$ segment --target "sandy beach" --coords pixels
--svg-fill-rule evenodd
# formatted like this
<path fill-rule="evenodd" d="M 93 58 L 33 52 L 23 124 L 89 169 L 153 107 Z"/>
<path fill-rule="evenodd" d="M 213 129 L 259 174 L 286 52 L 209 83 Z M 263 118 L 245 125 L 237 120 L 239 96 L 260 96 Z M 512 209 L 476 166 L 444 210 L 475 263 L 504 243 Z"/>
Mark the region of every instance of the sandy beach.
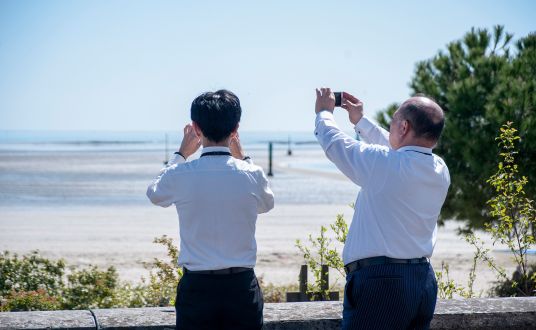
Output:
<path fill-rule="evenodd" d="M 113 153 L 91 152 L 74 157 L 71 152 L 30 154 L 11 152 L 0 152 L 0 181 L 3 191 L 0 206 L 0 249 L 22 254 L 38 249 L 44 257 L 65 259 L 69 264 L 79 266 L 96 265 L 102 267 L 115 266 L 123 280 L 135 282 L 148 273 L 142 264 L 156 258 L 165 258 L 165 250 L 152 242 L 153 238 L 168 235 L 178 242 L 178 220 L 174 206 L 166 209 L 152 206 L 144 197 L 146 186 L 159 170 L 159 153 L 151 153 L 141 156 L 134 152 L 125 153 L 118 159 Z M 269 180 L 276 196 L 276 207 L 270 212 L 259 216 L 257 226 L 258 259 L 256 271 L 267 282 L 278 284 L 296 283 L 303 259 L 295 245 L 296 238 L 305 242 L 309 234 L 317 235 L 321 225 L 327 226 L 333 222 L 337 214 L 342 214 L 349 223 L 354 211 L 347 205 L 353 201 L 359 189 L 331 168 L 326 167 L 327 160 L 317 148 L 299 150 L 291 157 L 284 156 L 284 150 L 277 151 L 273 178 Z M 442 261 L 449 264 L 451 279 L 466 285 L 474 250 L 455 233 L 461 222 L 449 221 L 440 228 L 432 263 L 436 270 L 440 270 Z M 484 294 L 496 278 L 486 265 L 479 264 L 475 289 Z M 495 246 L 492 254 L 509 274 L 515 270 L 508 254 L 501 251 L 504 247 Z M 266 168 L 265 150 L 256 150 L 252 154 L 260 165 Z M 331 283 L 343 284 L 342 276 L 335 271 L 331 271 Z M 27 181 L 21 181 L 29 172 L 34 176 Z M 491 243 L 489 236 L 481 234 L 487 243 Z M 334 241 L 340 252 L 343 247 Z"/>

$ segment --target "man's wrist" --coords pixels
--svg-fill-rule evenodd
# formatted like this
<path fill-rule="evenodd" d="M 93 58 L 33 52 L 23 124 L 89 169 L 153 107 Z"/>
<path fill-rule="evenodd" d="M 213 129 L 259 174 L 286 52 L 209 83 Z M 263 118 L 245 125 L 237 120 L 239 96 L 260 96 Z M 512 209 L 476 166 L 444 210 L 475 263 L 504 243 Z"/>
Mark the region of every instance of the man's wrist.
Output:
<path fill-rule="evenodd" d="M 317 113 L 317 118 L 320 119 L 333 119 L 334 113 L 328 110 L 324 110 Z"/>
<path fill-rule="evenodd" d="M 363 115 L 360 119 L 355 125 L 354 129 L 356 132 L 357 133 L 361 135 L 361 134 L 369 132 L 374 126 L 374 125 L 367 117 Z"/>

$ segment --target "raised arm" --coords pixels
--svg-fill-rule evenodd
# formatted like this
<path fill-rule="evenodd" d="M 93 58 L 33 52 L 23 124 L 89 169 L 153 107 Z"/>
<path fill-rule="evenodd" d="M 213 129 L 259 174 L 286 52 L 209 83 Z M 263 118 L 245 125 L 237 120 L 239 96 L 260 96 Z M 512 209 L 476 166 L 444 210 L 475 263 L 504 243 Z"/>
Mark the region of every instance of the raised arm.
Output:
<path fill-rule="evenodd" d="M 332 92 L 328 89 L 317 90 L 317 98 L 316 109 L 317 115 L 315 129 L 315 135 L 326 155 L 337 167 L 346 176 L 355 183 L 361 186 L 366 185 L 375 167 L 377 160 L 386 154 L 387 149 L 357 141 L 340 130 L 335 121 L 333 116 L 334 100 L 330 101 Z"/>
<path fill-rule="evenodd" d="M 257 188 L 254 194 L 253 194 L 257 201 L 257 211 L 259 214 L 269 212 L 274 206 L 274 195 L 268 184 L 268 181 L 266 177 L 262 168 L 258 167 L 258 171 L 254 172 L 255 182 Z M 253 162 L 250 157 L 247 157 L 243 149 L 238 132 L 232 134 L 229 144 L 230 152 L 233 157 L 247 162 L 253 165 Z"/>
<path fill-rule="evenodd" d="M 162 169 L 159 175 L 149 186 L 146 193 L 147 196 L 153 204 L 165 207 L 170 206 L 175 200 L 175 191 L 173 181 L 171 177 L 172 175 L 171 169 L 178 164 L 184 163 L 189 156 L 195 153 L 200 146 L 201 142 L 191 124 L 187 124 L 184 129 L 184 136 L 179 151 L 175 153 L 168 163 L 166 167 Z"/>
<path fill-rule="evenodd" d="M 357 98 L 349 93 L 345 92 L 343 94 L 343 101 L 341 107 L 348 111 L 350 122 L 355 125 L 354 129 L 366 143 L 382 145 L 391 148 L 389 141 L 389 132 L 374 123 L 363 114 L 363 103 Z"/>
<path fill-rule="evenodd" d="M 360 119 L 360 120 L 355 126 L 355 131 L 362 139 L 364 141 L 371 144 L 376 144 L 392 148 L 389 142 L 389 132 L 384 129 L 378 125 L 374 123 L 368 118 L 365 116 Z"/>

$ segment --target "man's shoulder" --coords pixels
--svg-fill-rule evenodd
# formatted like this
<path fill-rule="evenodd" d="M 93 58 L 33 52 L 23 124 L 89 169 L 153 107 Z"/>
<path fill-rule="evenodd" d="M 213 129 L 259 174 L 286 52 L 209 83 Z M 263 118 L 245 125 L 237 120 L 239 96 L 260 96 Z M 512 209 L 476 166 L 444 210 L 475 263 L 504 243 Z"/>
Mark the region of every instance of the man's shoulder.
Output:
<path fill-rule="evenodd" d="M 236 170 L 251 173 L 259 173 L 259 172 L 263 173 L 263 169 L 259 166 L 251 162 L 245 161 L 247 160 L 242 160 L 233 158 L 233 160 L 232 161 Z"/>

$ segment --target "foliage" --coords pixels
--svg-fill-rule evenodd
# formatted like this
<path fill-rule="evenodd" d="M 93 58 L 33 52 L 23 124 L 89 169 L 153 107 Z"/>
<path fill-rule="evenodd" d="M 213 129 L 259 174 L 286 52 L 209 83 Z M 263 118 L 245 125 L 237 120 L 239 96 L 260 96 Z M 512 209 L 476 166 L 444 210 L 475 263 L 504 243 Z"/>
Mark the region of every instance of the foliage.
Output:
<path fill-rule="evenodd" d="M 444 110 L 447 118 L 445 129 L 437 147 L 436 152 L 443 157 L 449 167 L 452 183 L 442 213 L 442 219 L 458 218 L 470 220 L 471 228 L 481 228 L 493 218 L 486 206 L 486 202 L 493 194 L 493 188 L 485 184 L 486 179 L 493 173 L 497 149 L 489 143 L 494 138 L 502 123 L 511 120 L 519 123 L 520 137 L 520 170 L 528 176 L 528 182 L 524 190 L 532 197 L 536 194 L 536 144 L 536 33 L 531 33 L 513 45 L 513 36 L 505 32 L 503 26 L 495 26 L 492 32 L 482 29 L 472 29 L 461 39 L 449 43 L 446 48 L 430 59 L 418 62 L 410 84 L 413 94 L 422 93 L 435 99 Z M 392 114 L 397 107 L 396 103 L 377 115 L 378 121 L 387 128 Z"/>
<path fill-rule="evenodd" d="M 104 271 L 99 270 L 96 266 L 91 266 L 86 269 L 78 270 L 73 268 L 70 274 L 67 275 L 68 282 L 62 294 L 64 300 L 63 305 L 63 309 L 80 309 L 103 308 L 109 308 L 117 306 L 116 293 L 116 289 L 119 283 L 117 271 L 113 266 Z"/>
<path fill-rule="evenodd" d="M 60 309 L 61 305 L 57 298 L 51 296 L 43 289 L 39 289 L 35 291 L 16 291 L 14 290 L 7 294 L 0 302 L 0 312 L 13 311 L 29 311 L 52 310 L 56 310 Z"/>
<path fill-rule="evenodd" d="M 496 139 L 500 148 L 498 170 L 487 181 L 493 189 L 494 194 L 487 202 L 493 220 L 486 225 L 486 231 L 490 233 L 493 239 L 493 244 L 499 242 L 507 246 L 512 254 L 518 269 L 510 279 L 504 269 L 497 267 L 489 254 L 489 249 L 484 249 L 482 241 L 475 236 L 469 229 L 465 236 L 466 241 L 476 248 L 479 259 L 486 261 L 489 267 L 496 272 L 499 282 L 496 288 L 495 292 L 500 295 L 504 294 L 528 296 L 534 294 L 535 278 L 528 263 L 527 252 L 535 244 L 534 229 L 536 222 L 536 211 L 534 207 L 534 201 L 526 197 L 525 187 L 528 182 L 527 177 L 521 176 L 514 157 L 518 154 L 515 143 L 520 139 L 515 128 L 508 122 L 500 128 L 500 135 Z"/>
<path fill-rule="evenodd" d="M 324 299 L 329 299 L 328 289 L 322 289 L 328 286 L 322 275 L 322 266 L 325 265 L 338 271 L 344 276 L 344 264 L 337 249 L 331 247 L 332 239 L 326 237 L 327 228 L 321 225 L 319 236 L 314 238 L 310 234 L 308 239 L 312 247 L 310 248 L 303 244 L 300 240 L 296 240 L 296 245 L 303 254 L 306 262 L 313 274 L 314 280 L 313 284 L 308 283 L 308 293 L 312 293 L 312 297 L 316 297 L 320 296 Z M 348 227 L 342 214 L 338 214 L 336 220 L 330 227 L 334 233 L 337 241 L 345 243 L 348 231 Z M 332 287 L 336 284 L 335 282 Z"/>
<path fill-rule="evenodd" d="M 40 256 L 38 251 L 33 251 L 19 258 L 18 254 L 11 254 L 8 250 L 0 254 L 0 296 L 4 297 L 13 292 L 29 292 L 43 290 L 52 296 L 59 295 L 63 286 L 63 277 L 65 273 L 65 264 L 64 260 L 52 261 Z"/>
<path fill-rule="evenodd" d="M 69 273 L 65 271 L 66 266 L 64 260 L 52 261 L 39 255 L 37 250 L 21 257 L 6 251 L 0 255 L 0 311 L 33 310 L 76 309 L 98 308 L 166 306 L 173 305 L 177 284 L 183 272 L 177 267 L 178 250 L 170 237 L 163 236 L 156 239 L 152 242 L 163 245 L 167 249 L 168 261 L 157 259 L 146 265 L 149 271 L 149 280 L 142 279 L 141 284 L 120 283 L 116 269 L 112 267 L 102 270 L 95 266 L 90 266 L 85 269 L 69 268 Z"/>
<path fill-rule="evenodd" d="M 494 243 L 499 242 L 508 246 L 513 255 L 514 260 L 519 269 L 519 275 L 517 279 L 512 279 L 513 286 L 518 286 L 523 295 L 532 295 L 532 289 L 534 280 L 530 278 L 527 251 L 535 244 L 534 229 L 536 225 L 536 211 L 534 207 L 534 201 L 526 197 L 525 187 L 529 184 L 527 177 L 520 175 L 515 157 L 518 153 L 515 144 L 520 138 L 517 134 L 517 130 L 512 127 L 512 123 L 508 122 L 500 130 L 500 135 L 497 139 L 501 151 L 499 156 L 503 159 L 499 163 L 497 172 L 487 181 L 494 189 L 495 194 L 488 202 L 490 209 L 490 213 L 494 220 L 485 228 L 493 237 Z"/>
<path fill-rule="evenodd" d="M 157 258 L 155 258 L 152 264 L 146 264 L 146 266 L 150 271 L 148 283 L 143 277 L 141 283 L 146 284 L 146 288 L 144 298 L 145 302 L 145 306 L 166 306 L 173 305 L 175 300 L 177 286 L 179 281 L 183 274 L 177 263 L 179 252 L 172 239 L 164 235 L 162 237 L 153 239 L 153 243 L 160 244 L 164 246 L 167 250 L 168 262 Z"/>
<path fill-rule="evenodd" d="M 393 103 L 386 107 L 387 108 L 382 111 L 381 111 L 376 114 L 376 119 L 380 125 L 381 126 L 386 129 L 389 130 L 390 124 L 391 121 L 393 116 L 396 111 L 400 106 L 400 104 L 398 103 Z"/>
<path fill-rule="evenodd" d="M 297 291 L 298 287 L 296 284 L 283 286 L 278 286 L 271 283 L 265 283 L 263 277 L 258 277 L 259 285 L 261 289 L 265 303 L 276 303 L 285 302 L 286 298 L 286 292 L 293 291 Z"/>
<path fill-rule="evenodd" d="M 512 277 L 506 280 L 502 281 L 498 281 L 496 285 L 491 289 L 494 294 L 498 296 L 504 297 L 511 296 L 519 296 L 519 287 L 524 287 L 524 280 L 521 275 L 519 268 L 512 274 Z M 532 263 L 529 267 L 527 286 L 525 292 L 529 292 L 533 295 L 536 295 L 536 265 Z"/>
<path fill-rule="evenodd" d="M 449 269 L 449 265 L 443 262 L 441 264 L 441 270 L 435 272 L 437 280 L 438 290 L 438 297 L 441 299 L 453 299 L 456 294 L 462 295 L 465 290 L 461 285 L 457 284 L 454 280 L 450 279 Z"/>

